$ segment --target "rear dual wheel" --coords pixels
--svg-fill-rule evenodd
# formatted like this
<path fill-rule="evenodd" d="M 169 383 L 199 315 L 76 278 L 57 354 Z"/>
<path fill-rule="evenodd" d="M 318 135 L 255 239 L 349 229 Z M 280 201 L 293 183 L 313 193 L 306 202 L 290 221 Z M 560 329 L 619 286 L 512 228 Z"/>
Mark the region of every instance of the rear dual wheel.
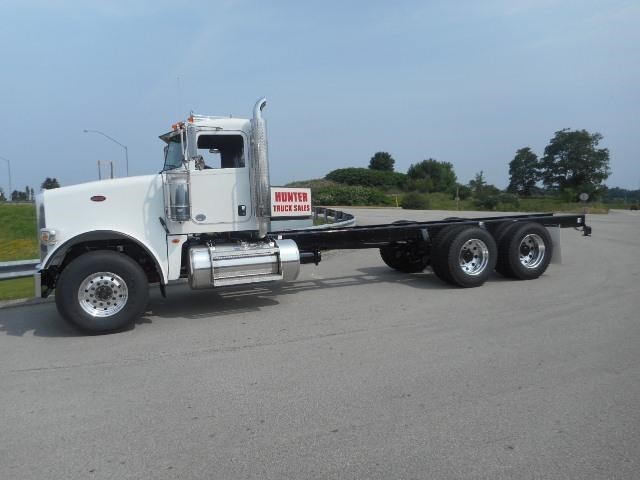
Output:
<path fill-rule="evenodd" d="M 544 226 L 533 222 L 513 223 L 505 230 L 499 241 L 499 258 L 495 269 L 506 277 L 524 280 L 536 279 L 545 272 L 550 262 L 553 251 L 553 246 L 550 234 Z"/>
<path fill-rule="evenodd" d="M 543 225 L 533 222 L 515 222 L 501 224 L 492 234 L 483 228 L 460 225 L 451 225 L 440 231 L 433 240 L 430 254 L 414 247 L 406 246 L 383 247 L 380 251 L 384 262 L 392 268 L 408 273 L 420 272 L 427 266 L 429 258 L 434 274 L 446 282 L 466 288 L 483 285 L 494 269 L 503 275 L 512 278 L 526 280 L 537 278 L 545 272 L 550 262 L 553 250 L 553 245 L 549 232 Z"/>
<path fill-rule="evenodd" d="M 423 271 L 426 267 L 428 263 L 428 257 L 425 250 L 418 245 L 411 246 L 409 245 L 401 246 L 389 246 L 380 248 L 380 254 L 382 259 L 387 266 L 404 273 L 418 273 Z"/>
<path fill-rule="evenodd" d="M 496 265 L 497 257 L 497 248 L 493 237 L 484 229 L 478 227 L 458 226 L 454 225 L 443 229 L 435 238 L 433 242 L 431 261 L 434 272 L 437 276 L 446 282 L 466 288 L 479 286 L 483 284 L 491 274 Z"/>
<path fill-rule="evenodd" d="M 427 266 L 429 262 L 428 254 L 426 247 L 423 243 L 413 243 L 415 244 L 395 245 L 391 245 L 380 248 L 380 254 L 384 263 L 391 268 L 404 273 L 418 273 L 423 271 Z M 415 223 L 408 220 L 400 220 L 392 223 L 396 225 Z"/>

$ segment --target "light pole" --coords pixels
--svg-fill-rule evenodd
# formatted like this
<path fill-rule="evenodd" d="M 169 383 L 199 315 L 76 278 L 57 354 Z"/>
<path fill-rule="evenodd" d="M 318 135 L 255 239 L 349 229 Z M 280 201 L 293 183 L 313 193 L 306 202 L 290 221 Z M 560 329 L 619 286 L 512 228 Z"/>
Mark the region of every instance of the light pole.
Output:
<path fill-rule="evenodd" d="M 128 150 L 127 146 L 119 142 L 110 136 L 100 131 L 96 130 L 92 130 L 84 129 L 83 132 L 86 133 L 96 133 L 101 135 L 117 144 L 123 148 L 125 152 L 126 168 L 126 175 L 128 178 L 129 174 L 129 167 L 128 154 Z"/>
<path fill-rule="evenodd" d="M 8 170 L 9 189 L 8 196 L 6 197 L 8 201 L 11 201 L 12 190 L 11 177 L 11 169 L 10 160 L 6 158 L 0 156 L 0 160 L 1 159 L 7 162 Z"/>

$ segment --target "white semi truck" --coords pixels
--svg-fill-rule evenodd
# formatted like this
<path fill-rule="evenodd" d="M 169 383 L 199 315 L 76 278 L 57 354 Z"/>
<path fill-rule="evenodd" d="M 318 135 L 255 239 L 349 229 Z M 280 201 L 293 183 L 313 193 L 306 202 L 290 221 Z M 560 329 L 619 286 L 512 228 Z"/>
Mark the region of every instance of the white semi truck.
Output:
<path fill-rule="evenodd" d="M 553 250 L 551 227 L 575 227 L 589 235 L 592 229 L 585 225 L 585 216 L 541 214 L 475 218 L 455 218 L 432 222 L 401 222 L 383 225 L 271 231 L 271 195 L 265 123 L 262 114 L 266 99 L 257 101 L 251 119 L 192 115 L 160 137 L 165 142 L 163 170 L 157 174 L 87 183 L 45 191 L 37 197 L 41 258 L 39 280 L 43 298 L 55 291 L 56 305 L 61 315 L 74 326 L 88 333 L 105 333 L 124 329 L 144 313 L 148 300 L 149 284 L 158 284 L 164 296 L 166 284 L 186 278 L 193 289 L 220 287 L 258 282 L 293 281 L 298 275 L 302 263 L 320 263 L 322 250 L 337 249 L 379 248 L 383 261 L 390 267 L 407 273 L 420 272 L 430 265 L 436 275 L 448 283 L 463 287 L 481 286 L 494 269 L 509 277 L 525 280 L 539 277 L 547 269 Z"/>

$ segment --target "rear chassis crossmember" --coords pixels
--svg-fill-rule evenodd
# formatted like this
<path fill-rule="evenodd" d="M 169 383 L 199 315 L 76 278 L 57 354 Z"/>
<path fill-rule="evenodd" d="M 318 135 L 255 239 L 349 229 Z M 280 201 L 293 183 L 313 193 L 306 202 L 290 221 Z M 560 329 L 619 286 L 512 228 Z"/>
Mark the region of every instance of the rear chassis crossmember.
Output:
<path fill-rule="evenodd" d="M 534 222 L 547 227 L 573 228 L 582 230 L 584 236 L 591 236 L 591 228 L 585 224 L 585 215 L 556 215 L 548 213 L 542 214 L 534 214 L 473 218 L 459 218 L 437 221 L 420 222 L 416 221 L 406 221 L 388 224 L 322 229 L 306 229 L 270 232 L 270 235 L 277 239 L 289 239 L 295 241 L 306 263 L 318 263 L 320 256 L 319 252 L 323 250 L 380 248 L 385 246 L 424 243 L 428 244 L 441 230 L 452 225 L 461 225 L 484 228 L 492 233 L 501 225 L 505 223 L 522 222 Z"/>

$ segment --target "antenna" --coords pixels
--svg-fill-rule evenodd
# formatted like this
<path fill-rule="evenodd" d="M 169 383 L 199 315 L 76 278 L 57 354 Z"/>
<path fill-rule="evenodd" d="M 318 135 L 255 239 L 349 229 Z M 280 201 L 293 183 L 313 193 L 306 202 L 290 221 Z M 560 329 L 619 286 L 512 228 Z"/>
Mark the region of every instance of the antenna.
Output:
<path fill-rule="evenodd" d="M 177 97 L 179 103 L 178 112 L 177 112 L 180 116 L 181 114 L 182 110 L 184 103 L 184 98 L 181 84 L 180 80 L 180 76 L 176 77 L 178 93 Z"/>

